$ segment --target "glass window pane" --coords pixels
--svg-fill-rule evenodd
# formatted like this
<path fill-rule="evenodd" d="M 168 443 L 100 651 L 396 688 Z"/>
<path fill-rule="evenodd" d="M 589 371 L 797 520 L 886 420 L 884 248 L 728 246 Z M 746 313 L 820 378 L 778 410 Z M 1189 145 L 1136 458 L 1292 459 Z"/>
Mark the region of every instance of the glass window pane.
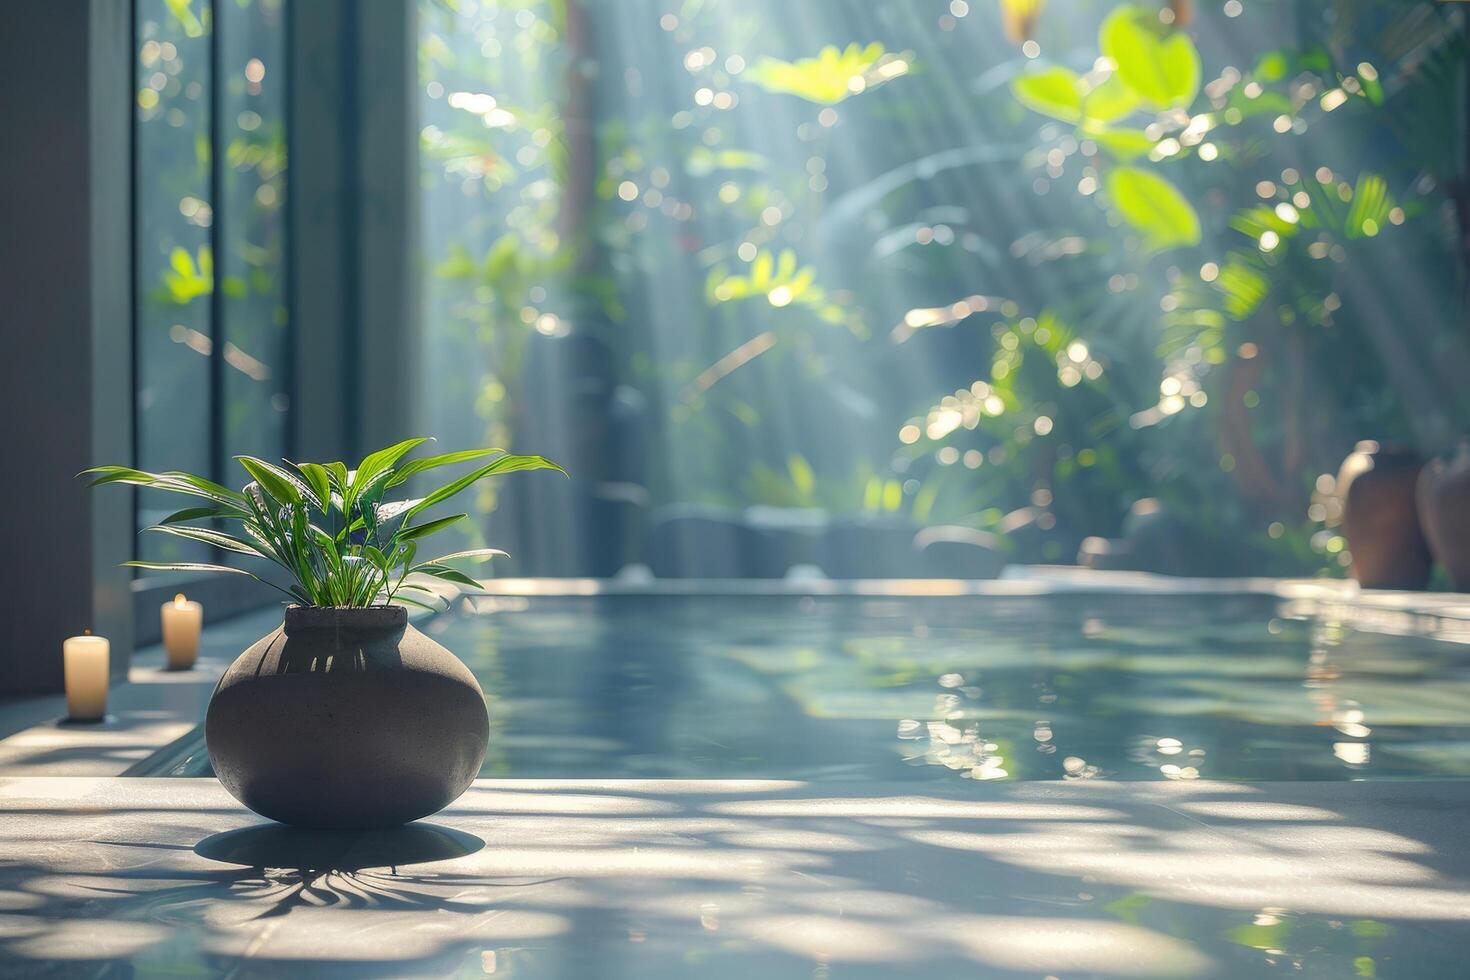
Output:
<path fill-rule="evenodd" d="M 223 356 L 223 443 L 219 448 L 221 469 L 233 484 L 239 471 L 231 456 L 244 453 L 277 460 L 286 453 L 289 370 L 286 249 L 286 68 L 283 0 L 233 0 L 219 4 L 221 113 L 220 132 L 223 200 L 219 230 Z"/>
<path fill-rule="evenodd" d="M 170 3 L 165 0 L 139 0 L 136 4 L 137 82 L 135 118 L 136 164 L 136 265 L 137 465 L 146 470 L 177 469 L 210 473 L 210 359 L 214 334 L 210 322 L 212 271 L 210 176 L 210 43 L 208 6 Z M 152 561 L 207 557 L 206 547 L 157 534 L 139 537 L 139 555 Z M 181 505 L 169 496 L 145 491 L 139 495 L 139 526 L 152 524 Z"/>

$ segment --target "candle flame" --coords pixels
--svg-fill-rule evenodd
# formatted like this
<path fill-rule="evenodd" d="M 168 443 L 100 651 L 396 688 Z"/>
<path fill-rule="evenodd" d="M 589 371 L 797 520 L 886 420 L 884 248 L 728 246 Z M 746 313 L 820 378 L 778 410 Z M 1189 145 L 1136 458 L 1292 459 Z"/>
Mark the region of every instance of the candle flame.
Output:
<path fill-rule="evenodd" d="M 174 599 L 174 605 L 182 607 L 186 602 L 186 596 L 182 593 L 178 593 Z"/>

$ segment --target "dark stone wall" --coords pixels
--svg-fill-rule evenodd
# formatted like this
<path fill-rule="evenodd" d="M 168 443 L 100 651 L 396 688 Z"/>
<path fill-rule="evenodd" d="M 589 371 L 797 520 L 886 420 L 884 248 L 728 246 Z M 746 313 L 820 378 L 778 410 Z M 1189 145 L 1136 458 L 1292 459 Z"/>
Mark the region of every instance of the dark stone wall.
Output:
<path fill-rule="evenodd" d="M 74 474 L 98 462 L 129 462 L 132 457 L 132 311 L 130 214 L 131 26 L 128 0 L 8 0 L 0 6 L 0 118 L 6 138 L 0 148 L 0 433 L 0 692 L 61 689 L 61 641 L 88 628 L 111 639 L 114 674 L 125 673 L 132 648 L 131 574 L 116 565 L 132 556 L 132 492 L 117 488 L 92 494 Z"/>

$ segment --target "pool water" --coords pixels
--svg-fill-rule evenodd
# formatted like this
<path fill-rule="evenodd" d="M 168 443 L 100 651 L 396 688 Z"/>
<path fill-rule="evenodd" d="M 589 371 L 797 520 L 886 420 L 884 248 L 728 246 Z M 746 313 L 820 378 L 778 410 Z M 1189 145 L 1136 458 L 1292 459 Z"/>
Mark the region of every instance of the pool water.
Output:
<path fill-rule="evenodd" d="M 1111 779 L 1345 780 L 1470 777 L 1470 646 L 1422 634 L 1394 635 L 1355 629 L 1319 609 L 1253 595 L 1081 594 L 1041 596 L 839 597 L 772 595 L 490 597 L 419 624 L 473 668 L 487 695 L 492 733 L 482 776 L 597 778 L 680 777 L 876 781 Z M 176 775 L 208 774 L 208 759 L 199 743 L 167 767 Z"/>

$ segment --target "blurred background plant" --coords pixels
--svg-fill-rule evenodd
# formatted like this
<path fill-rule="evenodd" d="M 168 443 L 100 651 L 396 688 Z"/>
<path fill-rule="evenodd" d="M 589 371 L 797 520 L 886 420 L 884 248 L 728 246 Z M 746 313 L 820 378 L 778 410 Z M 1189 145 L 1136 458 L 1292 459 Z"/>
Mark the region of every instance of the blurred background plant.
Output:
<path fill-rule="evenodd" d="M 436 276 L 427 283 L 431 428 L 444 429 L 472 403 L 482 429 L 455 438 L 534 439 L 585 476 L 645 487 L 652 505 L 693 502 L 901 514 L 914 523 L 957 523 L 1002 533 L 1014 558 L 1071 562 L 1083 538 L 1118 536 L 1135 502 L 1153 498 L 1188 544 L 1197 572 L 1341 573 L 1349 558 L 1336 531 L 1330 474 L 1359 437 L 1438 448 L 1465 424 L 1462 264 L 1456 193 L 1464 162 L 1448 121 L 1463 116 L 1464 14 L 1437 3 L 988 3 L 628 3 L 423 1 L 421 46 L 425 235 Z M 555 415 L 550 389 L 581 379 L 586 415 Z M 592 383 L 573 365 L 597 362 Z"/>
<path fill-rule="evenodd" d="M 457 444 L 530 445 L 567 464 L 576 479 L 481 488 L 462 545 L 506 544 L 524 574 L 608 574 L 645 557 L 646 530 L 680 506 L 738 521 L 747 508 L 803 510 L 821 520 L 969 526 L 1013 560 L 1071 562 L 1089 539 L 1118 539 L 1166 526 L 1178 570 L 1210 574 L 1342 574 L 1348 563 L 1332 473 L 1360 438 L 1438 451 L 1466 429 L 1465 229 L 1466 10 L 1430 0 L 1071 0 L 814 0 L 797 5 L 766 0 L 418 0 L 418 80 L 422 335 L 417 426 Z M 165 354 L 193 350 L 139 395 L 157 413 L 188 393 L 201 346 L 212 342 L 198 311 L 225 302 L 224 334 L 241 387 L 233 451 L 259 454 L 282 405 L 273 346 L 282 284 L 270 274 L 280 221 L 275 180 L 283 152 L 271 62 L 245 51 L 217 94 L 189 74 L 212 15 L 270 27 L 280 2 L 240 0 L 209 13 L 186 0 L 139 0 L 156 17 L 140 30 L 140 153 L 156 142 L 178 164 L 160 194 L 178 208 L 142 230 L 147 340 Z M 226 231 L 229 296 L 209 292 L 208 188 L 194 187 L 209 169 L 188 114 L 207 100 L 227 107 L 225 189 L 245 195 Z"/>

